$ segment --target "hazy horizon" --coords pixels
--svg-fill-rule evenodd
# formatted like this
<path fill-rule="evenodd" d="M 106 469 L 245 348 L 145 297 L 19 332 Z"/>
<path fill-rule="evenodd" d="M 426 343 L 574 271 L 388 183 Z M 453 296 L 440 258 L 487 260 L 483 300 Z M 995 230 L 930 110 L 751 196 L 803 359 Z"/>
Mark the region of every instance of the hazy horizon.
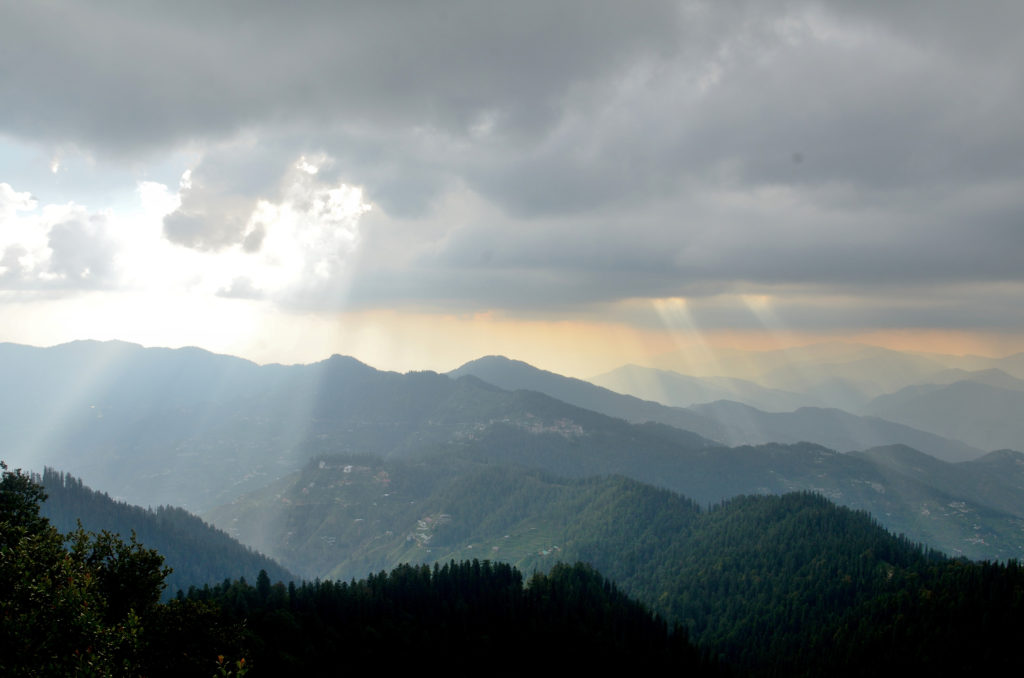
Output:
<path fill-rule="evenodd" d="M 790 363 L 814 356 L 827 364 L 830 360 L 840 365 L 854 354 L 866 349 L 879 349 L 938 359 L 967 359 L 978 358 L 996 361 L 1018 355 L 1013 353 L 1003 355 L 961 354 L 926 351 L 908 350 L 861 342 L 837 340 L 768 348 L 722 348 L 691 353 L 681 350 L 651 355 L 643 362 L 627 362 L 608 363 L 606 368 L 591 372 L 572 373 L 563 369 L 556 355 L 551 364 L 535 362 L 515 353 L 485 352 L 466 356 L 449 365 L 415 365 L 401 369 L 389 364 L 376 364 L 357 355 L 335 352 L 312 359 L 291 362 L 278 360 L 260 360 L 238 353 L 224 352 L 193 344 L 173 345 L 153 345 L 119 339 L 96 339 L 84 337 L 50 344 L 37 344 L 17 342 L 2 342 L 42 348 L 52 348 L 80 341 L 118 342 L 150 348 L 175 350 L 193 348 L 216 354 L 245 359 L 258 365 L 298 365 L 318 363 L 337 355 L 353 358 L 377 370 L 405 373 L 428 370 L 440 373 L 450 372 L 468 363 L 488 357 L 499 357 L 526 363 L 533 367 L 586 381 L 623 367 L 640 367 L 673 372 L 687 376 L 710 377 L 735 377 L 758 381 L 757 375 L 744 368 L 743 357 L 763 357 L 776 356 Z M 694 367 L 690 371 L 678 365 L 687 363 Z"/>

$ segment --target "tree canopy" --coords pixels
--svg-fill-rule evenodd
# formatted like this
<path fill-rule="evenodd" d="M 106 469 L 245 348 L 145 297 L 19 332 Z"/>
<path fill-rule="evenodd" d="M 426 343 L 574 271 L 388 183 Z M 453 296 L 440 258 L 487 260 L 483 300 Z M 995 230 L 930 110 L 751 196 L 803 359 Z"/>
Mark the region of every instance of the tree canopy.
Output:
<path fill-rule="evenodd" d="M 163 636 L 175 627 L 167 621 L 175 618 L 214 643 L 225 639 L 214 632 L 216 624 L 204 619 L 199 606 L 178 604 L 173 607 L 158 604 L 168 571 L 159 552 L 146 548 L 132 535 L 128 542 L 109 532 L 90 533 L 80 528 L 63 535 L 38 511 L 46 493 L 30 477 L 0 462 L 0 579 L 5 589 L 0 601 L 0 647 L 9 648 L 0 654 L 0 674 L 7 676 L 40 675 L 128 675 L 155 674 L 186 666 L 179 651 L 168 658 Z M 208 673 L 215 671 L 215 647 L 201 652 Z"/>

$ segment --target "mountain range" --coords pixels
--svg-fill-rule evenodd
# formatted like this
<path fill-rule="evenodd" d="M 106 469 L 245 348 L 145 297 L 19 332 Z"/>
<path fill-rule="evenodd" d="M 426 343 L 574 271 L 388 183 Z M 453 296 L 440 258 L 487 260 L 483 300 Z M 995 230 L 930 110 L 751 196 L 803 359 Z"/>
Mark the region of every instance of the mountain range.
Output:
<path fill-rule="evenodd" d="M 831 408 L 801 408 L 794 412 L 766 412 L 732 401 L 722 401 L 686 408 L 668 407 L 658 403 L 620 394 L 581 380 L 569 378 L 535 368 L 525 363 L 497 356 L 472 361 L 448 374 L 452 376 L 474 375 L 505 390 L 527 389 L 541 392 L 574 405 L 636 422 L 654 421 L 694 431 L 724 445 L 762 444 L 772 442 L 814 442 L 839 451 L 859 450 L 886 444 L 906 444 L 948 461 L 963 461 L 981 456 L 983 451 L 961 442 L 875 417 L 862 417 Z"/>
<path fill-rule="evenodd" d="M 1021 448 L 1024 440 L 1024 391 L 1008 380 L 999 379 L 1003 386 L 997 386 L 981 381 L 961 380 L 946 384 L 939 383 L 908 386 L 894 393 L 880 396 L 866 404 L 863 411 L 887 417 L 891 420 L 960 440 L 982 449 Z"/>
<path fill-rule="evenodd" d="M 615 392 L 657 402 L 668 406 L 685 408 L 698 404 L 722 400 L 736 401 L 769 412 L 785 412 L 808 406 L 821 406 L 822 402 L 816 398 L 799 393 L 764 387 L 750 380 L 727 377 L 696 377 L 672 371 L 634 365 L 625 365 L 611 371 L 589 378 L 588 382 Z"/>
<path fill-rule="evenodd" d="M 151 349 L 115 342 L 80 342 L 46 349 L 0 344 L 0 376 L 7 386 L 0 414 L 0 445 L 13 466 L 61 466 L 118 498 L 92 492 L 68 473 L 46 470 L 55 522 L 81 518 L 89 529 L 137 530 L 144 543 L 166 550 L 185 580 L 197 585 L 261 567 L 257 593 L 242 583 L 199 588 L 192 595 L 286 604 L 291 594 L 267 575 L 333 581 L 412 564 L 481 560 L 510 562 L 525 572 L 547 572 L 560 561 L 584 560 L 738 668 L 766 675 L 841 675 L 880 647 L 941 670 L 951 638 L 960 638 L 972 656 L 994 637 L 1015 637 L 1013 595 L 992 593 L 1017 586 L 1016 560 L 1024 554 L 1024 453 L 986 448 L 878 417 L 819 406 L 769 412 L 730 399 L 673 408 L 496 356 L 473 361 L 448 374 L 383 372 L 343 355 L 310 365 L 260 365 L 195 349 Z M 991 368 L 944 367 L 928 374 L 937 382 L 908 384 L 866 402 L 881 409 L 911 413 L 918 397 L 983 389 L 1010 417 L 1016 410 L 1014 375 Z M 929 360 L 914 358 L 894 383 L 929 366 Z M 186 504 L 223 533 L 182 510 L 163 504 Z M 961 558 L 1005 560 L 1007 566 L 975 565 Z M 910 626 L 892 621 L 893 605 L 899 605 Z M 953 408 L 944 412 L 951 428 L 959 415 Z M 208 572 L 191 569 L 202 560 L 214 565 Z M 733 381 L 734 393 L 758 390 Z M 120 499 L 160 509 L 127 507 Z M 282 564 L 242 547 L 228 535 Z M 965 623 L 980 614 L 985 623 Z"/>
<path fill-rule="evenodd" d="M 0 442 L 17 464 L 60 467 L 130 503 L 178 505 L 202 513 L 300 471 L 310 459 L 325 455 L 351 454 L 388 460 L 421 459 L 452 453 L 500 465 L 539 469 L 569 478 L 617 473 L 675 491 L 706 505 L 737 495 L 815 490 L 846 506 L 868 511 L 887 527 L 950 553 L 993 558 L 1018 557 L 1022 551 L 1022 502 L 1006 485 L 1016 482 L 1015 468 L 987 462 L 981 451 L 896 424 L 831 410 L 807 408 L 791 413 L 767 413 L 727 402 L 689 409 L 665 407 L 498 357 L 471 362 L 451 374 L 381 372 L 350 358 L 338 356 L 308 366 L 259 365 L 194 349 L 148 349 L 121 343 L 80 342 L 47 349 L 0 345 L 0 373 L 13 396 L 0 412 Z M 914 466 L 887 464 L 883 454 L 840 454 L 847 451 L 900 448 L 912 446 L 922 461 Z M 989 476 L 972 483 L 948 481 L 968 468 Z M 940 457 L 975 461 L 945 462 Z"/>

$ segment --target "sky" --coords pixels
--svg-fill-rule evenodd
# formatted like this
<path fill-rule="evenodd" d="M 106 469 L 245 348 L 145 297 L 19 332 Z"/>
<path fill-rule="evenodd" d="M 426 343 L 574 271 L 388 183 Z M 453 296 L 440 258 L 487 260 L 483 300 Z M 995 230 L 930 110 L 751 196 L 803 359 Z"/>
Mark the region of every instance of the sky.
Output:
<path fill-rule="evenodd" d="M 671 351 L 712 352 L 718 347 L 758 349 L 843 339 L 904 349 L 999 356 L 1024 351 L 1024 43 L 1024 2 L 601 2 L 321 2 L 0 0 L 0 340 L 47 346 L 75 339 L 121 339 L 153 346 L 195 345 L 264 362 L 312 362 L 342 352 L 384 369 L 449 369 L 478 356 L 500 353 L 566 374 L 586 376 Z"/>

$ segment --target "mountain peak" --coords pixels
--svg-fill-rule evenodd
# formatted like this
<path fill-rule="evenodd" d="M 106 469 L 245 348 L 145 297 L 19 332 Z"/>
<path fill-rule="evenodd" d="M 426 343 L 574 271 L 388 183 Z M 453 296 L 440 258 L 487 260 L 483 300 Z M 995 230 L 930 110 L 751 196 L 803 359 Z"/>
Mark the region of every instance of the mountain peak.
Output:
<path fill-rule="evenodd" d="M 338 354 L 332 354 L 330 357 L 314 365 L 328 369 L 334 372 L 340 372 L 366 374 L 375 373 L 379 371 L 354 357 Z"/>
<path fill-rule="evenodd" d="M 453 375 L 473 368 L 490 367 L 497 367 L 502 366 L 506 367 L 513 366 L 521 368 L 525 367 L 533 369 L 538 369 L 523 361 L 496 354 L 481 357 L 467 362 L 449 373 Z"/>

